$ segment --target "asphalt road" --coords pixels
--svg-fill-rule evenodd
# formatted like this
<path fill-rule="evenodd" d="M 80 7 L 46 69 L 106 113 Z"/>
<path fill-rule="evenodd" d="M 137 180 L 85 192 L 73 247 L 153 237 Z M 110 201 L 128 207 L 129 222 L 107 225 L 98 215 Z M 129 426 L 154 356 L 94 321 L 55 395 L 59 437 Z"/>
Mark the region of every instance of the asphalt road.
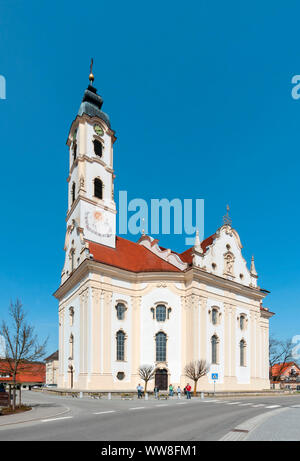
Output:
<path fill-rule="evenodd" d="M 300 395 L 290 396 L 233 397 L 229 398 L 207 398 L 203 400 L 196 398 L 189 401 L 184 398 L 180 400 L 176 398 L 158 401 L 152 398 L 147 401 L 143 400 L 123 400 L 119 398 L 95 400 L 89 397 L 78 399 L 67 397 L 62 397 L 39 392 L 25 391 L 23 395 L 23 401 L 33 404 L 35 411 L 34 415 L 35 421 L 16 424 L 10 417 L 0 417 L 0 441 L 9 441 L 132 441 L 136 440 L 145 441 L 200 441 L 219 440 L 246 421 L 261 415 L 283 417 L 288 420 L 289 411 L 291 412 L 294 425 L 300 422 Z M 255 440 L 255 430 L 261 438 L 261 433 L 257 428 L 247 435 L 250 440 Z M 300 440 L 300 432 L 294 431 L 292 440 Z M 265 420 L 262 426 L 267 427 L 272 418 L 261 417 Z M 31 412 L 26 412 L 28 418 Z M 268 437 L 267 430 L 264 435 Z M 49 409 L 54 410 L 50 414 Z M 282 416 L 278 414 L 283 411 Z"/>

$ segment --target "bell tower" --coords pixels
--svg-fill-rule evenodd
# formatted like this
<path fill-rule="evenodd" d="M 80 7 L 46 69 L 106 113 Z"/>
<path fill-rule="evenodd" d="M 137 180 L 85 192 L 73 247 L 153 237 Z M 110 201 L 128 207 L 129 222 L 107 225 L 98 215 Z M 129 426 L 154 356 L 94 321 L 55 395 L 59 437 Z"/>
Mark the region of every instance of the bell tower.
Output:
<path fill-rule="evenodd" d="M 69 148 L 69 175 L 67 179 L 68 185 L 68 207 L 66 219 L 67 227 L 65 245 L 66 257 L 62 277 L 62 282 L 69 277 L 79 264 L 88 256 L 87 241 L 91 241 L 114 248 L 116 239 L 116 208 L 114 197 L 113 145 L 116 139 L 115 132 L 111 129 L 109 117 L 102 110 L 103 100 L 93 85 L 94 77 L 92 70 L 93 61 L 92 59 L 89 79 L 90 83 L 84 94 L 78 113 L 70 128 L 67 144 Z"/>

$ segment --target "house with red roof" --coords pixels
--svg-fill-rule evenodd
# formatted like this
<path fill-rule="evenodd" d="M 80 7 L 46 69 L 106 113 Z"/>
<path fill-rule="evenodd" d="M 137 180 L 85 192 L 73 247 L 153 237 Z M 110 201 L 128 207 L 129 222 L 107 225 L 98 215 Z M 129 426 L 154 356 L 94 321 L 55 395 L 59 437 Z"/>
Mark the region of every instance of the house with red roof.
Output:
<path fill-rule="evenodd" d="M 271 381 L 271 386 L 274 388 L 282 388 L 296 390 L 300 390 L 300 369 L 299 365 L 295 362 L 292 361 L 290 362 L 275 363 L 270 369 Z"/>
<path fill-rule="evenodd" d="M 269 340 L 269 320 L 274 315 L 262 302 L 269 292 L 260 287 L 253 256 L 249 264 L 243 257 L 241 240 L 227 212 L 220 227 L 211 235 L 201 241 L 197 230 L 193 245 L 181 253 L 160 246 L 159 241 L 142 229 L 136 241 L 116 235 L 116 222 L 117 210 L 114 198 L 114 145 L 116 137 L 108 115 L 102 111 L 103 100 L 93 85 L 94 78 L 91 73 L 89 86 L 85 91 L 78 113 L 71 125 L 67 141 L 69 162 L 68 187 L 68 207 L 66 215 L 65 260 L 61 274 L 61 284 L 54 294 L 59 304 L 59 344 L 58 387 L 64 389 L 111 391 L 133 391 L 140 382 L 139 367 L 146 364 L 155 368 L 155 378 L 149 385 L 166 391 L 170 383 L 183 389 L 187 383 L 185 365 L 204 358 L 210 366 L 209 374 L 201 379 L 201 390 L 214 390 L 213 375 L 218 377 L 217 386 L 219 390 L 260 390 L 269 388 L 268 344 Z"/>
<path fill-rule="evenodd" d="M 45 364 L 40 362 L 32 362 L 24 361 L 18 365 L 18 371 L 16 377 L 16 384 L 19 386 L 30 388 L 35 385 L 42 386 L 45 382 Z M 0 359 L 0 383 L 7 384 L 13 384 L 13 378 L 11 370 L 8 361 L 5 359 Z"/>

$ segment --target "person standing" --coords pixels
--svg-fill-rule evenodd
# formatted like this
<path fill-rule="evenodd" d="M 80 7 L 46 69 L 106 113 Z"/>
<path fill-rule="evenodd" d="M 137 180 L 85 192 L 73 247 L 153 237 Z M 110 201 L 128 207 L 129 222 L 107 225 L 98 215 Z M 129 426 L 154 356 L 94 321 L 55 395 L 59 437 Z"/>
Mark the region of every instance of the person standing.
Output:
<path fill-rule="evenodd" d="M 180 399 L 181 399 L 181 389 L 179 385 L 177 388 L 177 398 Z"/>
<path fill-rule="evenodd" d="M 142 394 L 143 388 L 139 383 L 137 387 L 138 399 L 142 398 Z"/>
<path fill-rule="evenodd" d="M 159 397 L 159 390 L 158 386 L 155 386 L 154 389 L 155 398 L 158 399 Z"/>
<path fill-rule="evenodd" d="M 174 390 L 172 384 L 170 384 L 169 387 L 169 396 L 172 397 L 173 397 Z"/>
<path fill-rule="evenodd" d="M 186 391 L 187 399 L 191 399 L 191 387 L 189 383 L 188 383 L 186 387 Z"/>

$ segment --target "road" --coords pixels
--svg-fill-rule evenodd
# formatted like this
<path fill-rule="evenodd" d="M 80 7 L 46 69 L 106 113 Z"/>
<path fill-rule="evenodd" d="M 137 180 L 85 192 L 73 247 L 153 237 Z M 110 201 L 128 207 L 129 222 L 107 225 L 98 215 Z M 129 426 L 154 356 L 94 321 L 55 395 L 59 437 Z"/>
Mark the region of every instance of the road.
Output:
<path fill-rule="evenodd" d="M 293 440 L 300 440 L 299 424 L 300 420 L 300 395 L 288 396 L 235 397 L 227 398 L 207 398 L 203 400 L 199 398 L 189 400 L 176 398 L 158 401 L 152 398 L 147 401 L 143 400 L 121 400 L 119 396 L 110 400 L 105 399 L 95 400 L 89 397 L 80 398 L 63 397 L 40 392 L 24 391 L 23 396 L 23 401 L 34 405 L 34 413 L 26 411 L 26 418 L 34 417 L 35 421 L 16 423 L 15 416 L 0 417 L 0 441 L 103 441 L 130 441 L 134 440 L 147 441 L 211 441 L 233 436 L 239 433 L 239 427 L 254 418 L 255 424 L 254 431 L 242 430 L 241 434 L 251 440 L 256 440 L 255 435 L 262 438 L 262 433 L 256 428 L 262 418 L 262 427 L 267 427 L 272 419 L 279 418 L 285 418 L 288 422 L 288 414 L 292 414 L 293 422 L 298 428 L 293 431 Z M 273 432 L 264 431 L 266 437 L 274 436 Z"/>

